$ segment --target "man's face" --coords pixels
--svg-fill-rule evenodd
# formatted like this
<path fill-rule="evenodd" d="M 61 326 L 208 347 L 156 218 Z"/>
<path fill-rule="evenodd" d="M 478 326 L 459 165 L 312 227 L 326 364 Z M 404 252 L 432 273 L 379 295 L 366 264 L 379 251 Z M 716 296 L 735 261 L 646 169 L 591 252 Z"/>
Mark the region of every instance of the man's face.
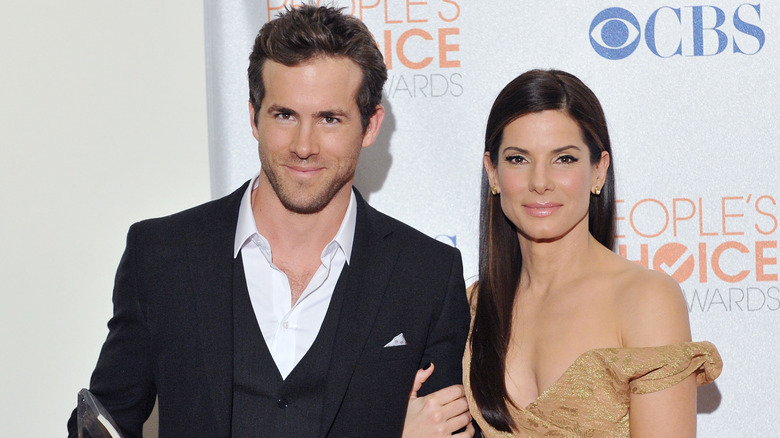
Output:
<path fill-rule="evenodd" d="M 361 125 L 361 117 L 356 101 L 356 96 L 362 80 L 362 72 L 357 64 L 345 57 L 318 57 L 295 66 L 288 66 L 268 60 L 263 67 L 263 79 L 266 92 L 256 119 L 252 124 L 253 134 L 257 140 L 262 168 L 260 184 L 268 182 L 285 208 L 296 213 L 309 214 L 322 210 L 335 196 L 348 196 L 361 149 L 372 145 L 385 113 L 380 105 L 364 132 Z M 250 117 L 254 117 L 254 107 L 250 104 Z"/>

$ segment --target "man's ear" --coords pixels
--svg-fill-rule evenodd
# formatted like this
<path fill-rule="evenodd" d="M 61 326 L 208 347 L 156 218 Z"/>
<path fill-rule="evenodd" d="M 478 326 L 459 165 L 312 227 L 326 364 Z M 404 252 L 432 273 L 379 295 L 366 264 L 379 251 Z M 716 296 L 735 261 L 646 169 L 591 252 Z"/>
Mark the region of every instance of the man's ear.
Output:
<path fill-rule="evenodd" d="M 248 105 L 249 109 L 250 121 L 252 129 L 253 135 L 255 139 L 259 141 L 259 131 L 257 127 L 255 116 L 255 110 L 254 106 L 250 101 Z"/>
<path fill-rule="evenodd" d="M 385 111 L 382 105 L 378 105 L 374 114 L 370 118 L 367 126 L 363 135 L 363 139 L 361 145 L 363 148 L 371 146 L 374 142 L 378 134 L 382 124 L 385 115 Z"/>

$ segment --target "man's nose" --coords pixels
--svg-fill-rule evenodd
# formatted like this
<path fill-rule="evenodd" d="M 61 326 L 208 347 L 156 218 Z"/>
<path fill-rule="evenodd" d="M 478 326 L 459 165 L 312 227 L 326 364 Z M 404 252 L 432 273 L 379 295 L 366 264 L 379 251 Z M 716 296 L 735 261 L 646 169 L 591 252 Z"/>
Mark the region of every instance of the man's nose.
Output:
<path fill-rule="evenodd" d="M 318 147 L 316 146 L 315 135 L 313 127 L 306 123 L 301 124 L 290 146 L 291 151 L 300 159 L 306 159 L 318 153 Z"/>

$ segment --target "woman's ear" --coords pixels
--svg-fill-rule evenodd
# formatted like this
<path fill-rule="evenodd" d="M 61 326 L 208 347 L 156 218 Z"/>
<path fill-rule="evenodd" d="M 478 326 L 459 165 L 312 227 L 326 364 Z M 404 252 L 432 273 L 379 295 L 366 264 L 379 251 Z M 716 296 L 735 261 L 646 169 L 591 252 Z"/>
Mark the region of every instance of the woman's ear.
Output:
<path fill-rule="evenodd" d="M 485 152 L 483 156 L 483 165 L 487 173 L 489 181 L 491 188 L 494 187 L 500 191 L 500 187 L 498 185 L 497 169 L 493 165 L 489 152 Z"/>
<path fill-rule="evenodd" d="M 606 181 L 607 171 L 610 165 L 610 154 L 606 151 L 602 151 L 601 156 L 599 160 L 594 166 L 594 177 L 593 186 L 603 187 Z"/>

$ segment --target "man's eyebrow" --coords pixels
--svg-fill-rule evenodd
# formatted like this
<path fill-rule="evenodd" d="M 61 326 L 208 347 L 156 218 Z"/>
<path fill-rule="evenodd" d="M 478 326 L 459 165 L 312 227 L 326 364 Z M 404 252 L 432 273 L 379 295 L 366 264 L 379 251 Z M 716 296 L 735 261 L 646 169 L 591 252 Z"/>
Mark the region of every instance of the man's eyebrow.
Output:
<path fill-rule="evenodd" d="M 282 113 L 287 113 L 293 115 L 297 115 L 298 113 L 290 108 L 282 106 L 277 104 L 272 104 L 274 105 L 269 106 L 266 112 L 269 113 L 273 113 L 277 112 Z"/>
<path fill-rule="evenodd" d="M 333 109 L 329 110 L 318 111 L 312 115 L 316 118 L 325 118 L 332 117 L 349 118 L 349 114 L 345 111 L 338 109 Z"/>

